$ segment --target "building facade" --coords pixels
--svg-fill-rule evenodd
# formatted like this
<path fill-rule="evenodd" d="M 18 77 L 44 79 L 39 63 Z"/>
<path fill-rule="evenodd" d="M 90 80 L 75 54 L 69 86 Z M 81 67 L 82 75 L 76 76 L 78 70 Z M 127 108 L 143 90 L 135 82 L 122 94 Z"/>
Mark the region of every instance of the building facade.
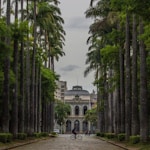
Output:
<path fill-rule="evenodd" d="M 71 111 L 67 119 L 66 118 L 66 123 L 64 127 L 64 132 L 67 133 L 71 133 L 72 130 L 75 126 L 76 128 L 76 130 L 80 133 L 84 133 L 89 130 L 91 130 L 91 126 L 90 122 L 87 122 L 84 118 L 85 114 L 87 110 L 91 109 L 91 97 L 90 93 L 86 90 L 84 90 L 83 91 L 82 86 L 72 86 L 72 90 L 67 90 L 64 95 L 64 102 L 70 105 L 71 107 Z"/>
<path fill-rule="evenodd" d="M 56 85 L 57 83 L 57 88 L 55 92 L 55 99 L 59 100 L 64 101 L 64 94 L 67 90 L 67 82 L 65 81 L 57 81 Z"/>

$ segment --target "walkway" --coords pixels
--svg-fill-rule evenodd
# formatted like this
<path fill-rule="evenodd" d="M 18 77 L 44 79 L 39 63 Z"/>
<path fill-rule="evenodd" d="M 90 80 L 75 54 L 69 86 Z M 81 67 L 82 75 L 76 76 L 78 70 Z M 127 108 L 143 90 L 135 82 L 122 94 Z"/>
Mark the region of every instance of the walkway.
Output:
<path fill-rule="evenodd" d="M 60 135 L 56 138 L 51 138 L 46 140 L 42 140 L 38 142 L 30 144 L 15 148 L 12 149 L 15 150 L 122 150 L 124 149 L 119 147 L 106 142 L 107 141 L 102 141 L 99 139 L 98 139 L 91 135 L 91 136 L 83 136 L 82 140 L 74 140 L 70 139 L 70 135 Z"/>

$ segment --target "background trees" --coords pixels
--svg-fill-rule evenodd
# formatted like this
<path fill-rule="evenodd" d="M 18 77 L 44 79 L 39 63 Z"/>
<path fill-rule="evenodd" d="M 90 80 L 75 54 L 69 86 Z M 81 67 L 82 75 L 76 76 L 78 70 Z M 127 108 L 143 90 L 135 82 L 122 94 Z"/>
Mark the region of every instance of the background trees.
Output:
<path fill-rule="evenodd" d="M 64 44 L 64 38 L 65 32 L 62 26 L 64 22 L 63 18 L 61 18 L 61 12 L 58 5 L 60 3 L 56 0 L 51 0 L 47 1 L 43 0 L 34 1 L 16 0 L 15 3 L 11 0 L 8 0 L 3 3 L 0 0 L 0 47 L 1 51 L 0 68 L 0 109 L 0 132 L 10 132 L 16 135 L 20 132 L 24 132 L 30 135 L 36 132 L 49 132 L 53 130 L 54 120 L 53 113 L 54 115 L 54 105 L 50 106 L 52 101 L 54 104 L 54 94 L 56 87 L 55 81 L 59 78 L 54 71 L 54 59 L 59 59 L 59 57 L 64 55 L 62 48 Z M 7 8 L 5 13 L 3 10 L 3 8 Z M 12 12 L 16 12 L 14 17 Z M 51 120 L 51 125 L 49 121 L 49 120 Z"/>
<path fill-rule="evenodd" d="M 148 40 L 144 36 L 149 34 L 146 27 L 150 23 L 145 16 L 149 15 L 149 11 L 146 7 L 150 7 L 149 1 L 144 1 L 144 3 L 137 1 L 125 0 L 127 1 L 109 0 L 91 0 L 90 6 L 85 13 L 86 17 L 94 19 L 93 24 L 89 27 L 90 37 L 87 41 L 90 39 L 89 45 L 89 51 L 87 54 L 87 59 L 86 63 L 90 65 L 85 69 L 86 74 L 89 67 L 99 73 L 99 76 L 95 77 L 95 82 L 97 86 L 98 90 L 98 116 L 100 125 L 98 127 L 99 131 L 102 132 L 125 133 L 127 141 L 131 135 L 138 135 L 139 133 L 142 142 L 148 141 L 149 125 L 149 113 L 147 110 L 149 106 L 148 100 L 149 98 L 148 90 L 149 88 L 149 83 L 147 77 L 149 74 L 148 69 L 149 52 L 148 54 L 149 47 Z M 90 53 L 91 54 L 95 52 L 96 49 L 99 53 L 99 60 L 97 61 L 96 57 L 91 57 Z M 91 65 L 96 61 L 99 62 L 99 67 L 96 68 Z M 112 121 L 111 125 L 113 127 L 110 129 L 108 125 L 110 117 Z M 109 110 L 113 110 L 110 112 Z"/>
<path fill-rule="evenodd" d="M 64 103 L 59 100 L 58 100 L 55 106 L 55 117 L 56 121 L 60 126 L 64 124 L 65 122 L 65 120 L 71 111 L 71 109 L 70 105 Z"/>

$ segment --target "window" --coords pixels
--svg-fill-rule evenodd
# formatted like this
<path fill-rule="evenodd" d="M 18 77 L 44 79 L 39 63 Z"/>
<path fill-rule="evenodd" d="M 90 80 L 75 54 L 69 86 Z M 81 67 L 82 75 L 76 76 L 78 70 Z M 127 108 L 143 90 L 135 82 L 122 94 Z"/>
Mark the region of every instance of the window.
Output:
<path fill-rule="evenodd" d="M 75 115 L 79 115 L 79 106 L 75 106 Z"/>
<path fill-rule="evenodd" d="M 85 114 L 87 110 L 87 106 L 84 106 L 83 109 L 83 113 L 85 116 Z"/>

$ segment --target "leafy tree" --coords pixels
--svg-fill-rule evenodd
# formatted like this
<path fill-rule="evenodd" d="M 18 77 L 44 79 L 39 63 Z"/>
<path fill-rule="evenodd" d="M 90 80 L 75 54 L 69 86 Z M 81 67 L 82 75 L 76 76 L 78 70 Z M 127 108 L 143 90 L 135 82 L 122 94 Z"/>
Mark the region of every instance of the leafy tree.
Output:
<path fill-rule="evenodd" d="M 94 108 L 90 109 L 92 110 L 87 110 L 85 116 L 85 120 L 88 121 L 89 121 L 94 125 L 98 124 L 97 123 L 97 108 L 96 107 Z"/>
<path fill-rule="evenodd" d="M 55 107 L 55 118 L 58 124 L 61 125 L 65 123 L 65 119 L 66 119 L 71 110 L 71 108 L 69 104 L 66 104 L 62 102 L 59 100 L 58 100 Z"/>

